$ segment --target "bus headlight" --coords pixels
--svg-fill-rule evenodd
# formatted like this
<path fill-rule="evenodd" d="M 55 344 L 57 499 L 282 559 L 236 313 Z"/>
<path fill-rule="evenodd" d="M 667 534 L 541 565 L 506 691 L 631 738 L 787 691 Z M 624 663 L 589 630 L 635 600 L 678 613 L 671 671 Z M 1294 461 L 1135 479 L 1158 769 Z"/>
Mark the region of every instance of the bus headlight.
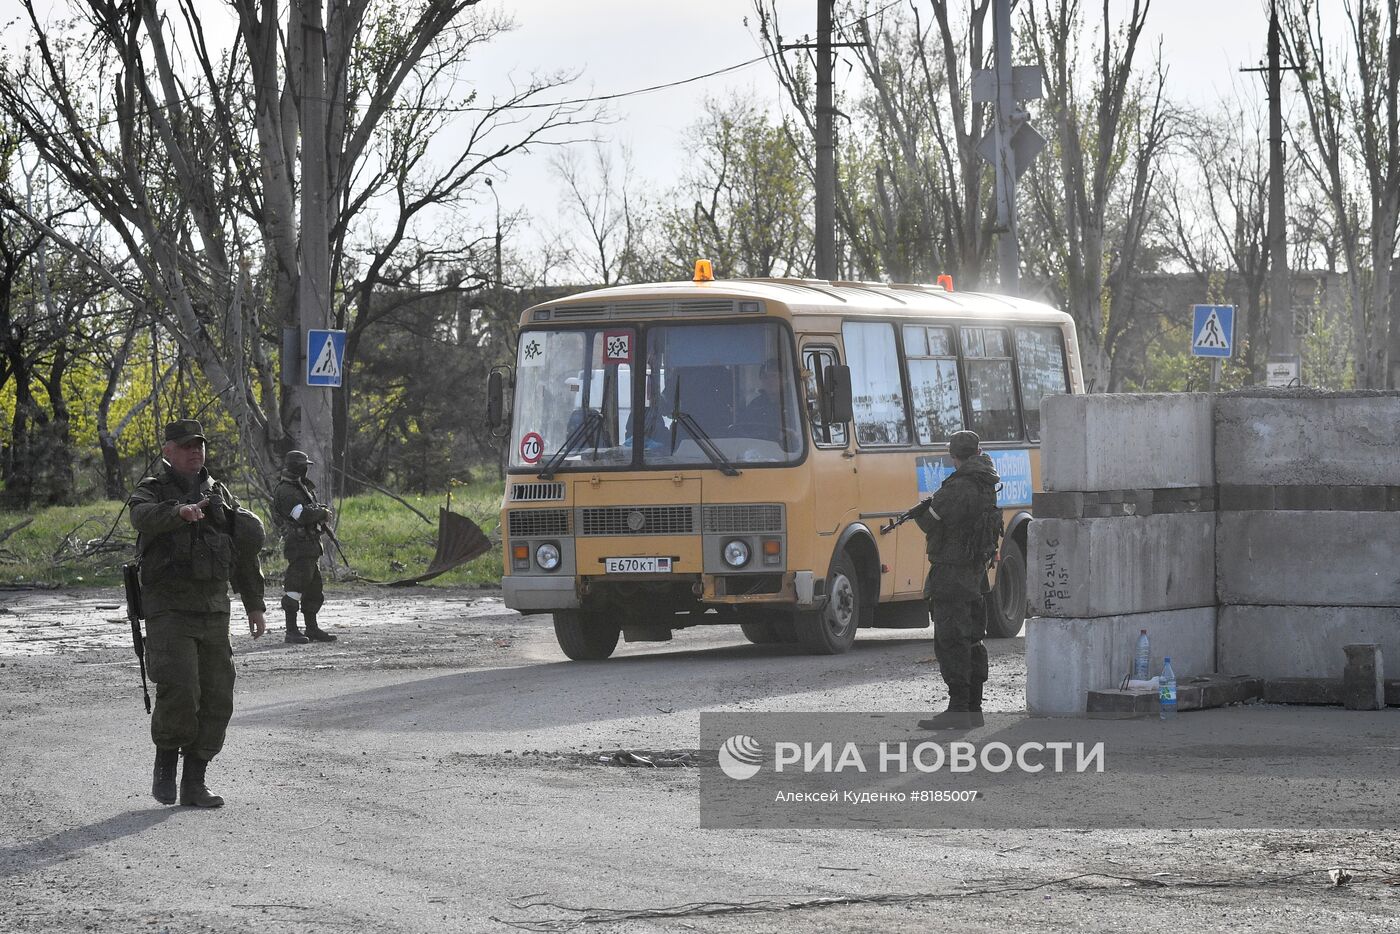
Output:
<path fill-rule="evenodd" d="M 558 548 L 555 544 L 546 542 L 538 546 L 535 554 L 536 562 L 540 568 L 546 571 L 552 571 L 560 565 L 560 553 Z"/>
<path fill-rule="evenodd" d="M 723 550 L 723 559 L 730 567 L 737 568 L 745 566 L 750 558 L 750 549 L 747 543 L 742 540 L 734 539 L 725 544 Z"/>

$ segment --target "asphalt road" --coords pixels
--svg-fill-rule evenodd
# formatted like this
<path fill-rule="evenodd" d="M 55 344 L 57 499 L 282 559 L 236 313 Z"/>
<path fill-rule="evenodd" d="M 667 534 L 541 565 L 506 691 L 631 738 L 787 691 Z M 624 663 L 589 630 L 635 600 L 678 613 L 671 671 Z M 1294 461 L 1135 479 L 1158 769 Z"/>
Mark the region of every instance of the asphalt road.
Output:
<path fill-rule="evenodd" d="M 843 657 L 804 657 L 745 643 L 736 628 L 686 630 L 670 644 L 623 646 L 609 663 L 564 662 L 545 619 L 505 612 L 494 592 L 354 590 L 334 592 L 322 621 L 343 637 L 335 645 L 287 646 L 271 635 L 254 644 L 235 613 L 236 711 L 225 752 L 210 766 L 210 785 L 229 800 L 219 811 L 159 806 L 149 796 L 151 750 L 135 666 L 115 593 L 0 593 L 0 932 L 557 931 L 1120 931 L 1134 929 L 1400 931 L 1400 849 L 1394 833 L 1376 830 L 974 830 L 710 830 L 699 828 L 698 785 L 706 768 L 632 768 L 603 765 L 599 757 L 618 751 L 697 751 L 701 711 L 904 711 L 932 709 L 942 698 L 927 631 L 878 631 Z M 1182 715 L 1183 731 L 1208 721 L 1272 744 L 1286 722 L 1304 738 L 1352 734 L 1373 754 L 1390 749 L 1400 714 L 1261 708 Z M 1020 712 L 1024 685 L 1023 641 L 994 641 L 989 711 Z M 1216 765 L 1200 743 L 1183 746 L 1183 773 Z M 1340 886 L 1328 874 L 1336 867 L 1350 875 Z M 1325 795 L 1365 793 L 1335 785 Z"/>

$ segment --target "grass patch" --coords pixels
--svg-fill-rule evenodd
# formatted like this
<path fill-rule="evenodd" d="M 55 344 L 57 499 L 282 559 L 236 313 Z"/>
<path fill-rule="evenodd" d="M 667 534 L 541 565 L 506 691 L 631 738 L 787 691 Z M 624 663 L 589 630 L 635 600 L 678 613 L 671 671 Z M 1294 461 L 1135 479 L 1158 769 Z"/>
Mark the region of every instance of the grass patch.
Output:
<path fill-rule="evenodd" d="M 51 507 L 29 512 L 0 511 L 0 534 L 27 519 L 33 520 L 0 543 L 0 584 L 52 586 L 109 586 L 121 583 L 120 567 L 134 554 L 135 534 L 125 513 L 105 546 L 94 546 L 109 532 L 123 505 L 120 501 L 104 501 L 76 507 Z M 343 500 L 337 530 L 352 570 L 364 578 L 385 581 L 416 575 L 426 569 L 436 548 L 438 509 L 446 504 L 446 494 L 406 495 L 402 497 L 432 519 L 431 525 L 387 495 L 371 492 Z M 495 480 L 455 488 L 451 509 L 474 520 L 490 537 L 496 537 L 503 486 Z M 502 571 L 502 547 L 498 544 L 483 556 L 427 582 L 424 586 L 499 585 Z M 262 555 L 264 573 L 279 578 L 285 566 L 269 521 L 270 540 Z M 259 503 L 253 507 L 268 522 Z"/>

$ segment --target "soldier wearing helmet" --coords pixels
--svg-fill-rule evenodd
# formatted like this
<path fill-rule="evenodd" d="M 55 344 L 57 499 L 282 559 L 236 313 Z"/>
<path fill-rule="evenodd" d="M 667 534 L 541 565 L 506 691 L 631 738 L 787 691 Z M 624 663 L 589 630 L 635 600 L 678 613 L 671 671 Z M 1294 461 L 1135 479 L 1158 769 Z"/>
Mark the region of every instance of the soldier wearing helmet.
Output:
<path fill-rule="evenodd" d="M 321 540 L 325 524 L 333 514 L 330 507 L 317 501 L 315 486 L 307 476 L 308 467 L 313 463 L 305 452 L 293 449 L 285 454 L 283 468 L 273 494 L 273 518 L 283 540 L 284 556 L 288 562 L 281 605 L 286 615 L 286 643 L 336 642 L 336 636 L 319 627 L 317 615 L 324 602 L 323 580 L 318 561 L 324 550 Z M 305 620 L 305 634 L 298 628 L 298 611 Z"/>

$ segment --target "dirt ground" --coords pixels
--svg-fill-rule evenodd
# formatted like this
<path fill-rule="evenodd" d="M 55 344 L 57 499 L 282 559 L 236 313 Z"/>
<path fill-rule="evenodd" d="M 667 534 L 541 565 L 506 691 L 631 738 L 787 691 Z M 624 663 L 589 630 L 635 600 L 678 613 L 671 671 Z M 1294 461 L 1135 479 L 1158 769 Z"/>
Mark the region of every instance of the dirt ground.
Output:
<path fill-rule="evenodd" d="M 556 649 L 547 617 L 522 617 L 504 609 L 498 591 L 360 589 L 333 591 L 322 622 L 342 637 L 335 645 L 289 646 L 275 632 L 254 644 L 235 610 L 236 710 L 225 751 L 210 767 L 210 785 L 229 800 L 219 811 L 159 806 L 149 796 L 151 747 L 127 625 L 115 591 L 0 591 L 0 932 L 815 931 L 1115 931 L 1167 927 L 1208 931 L 1400 931 L 1400 845 L 1393 831 L 1148 830 L 700 830 L 696 769 L 615 768 L 596 762 L 607 751 L 696 748 L 700 711 L 905 711 L 931 708 L 941 695 L 927 631 L 876 631 L 839 658 L 802 657 L 745 643 L 736 628 L 682 631 L 671 644 L 624 645 L 610 663 L 569 664 Z M 1024 688 L 1023 640 L 994 641 L 990 711 L 1020 711 Z M 1371 715 L 1368 735 L 1400 736 L 1400 710 Z M 1310 729 L 1334 730 L 1347 711 L 1309 713 Z M 1328 872 L 1339 867 L 1350 879 L 1336 886 Z"/>

